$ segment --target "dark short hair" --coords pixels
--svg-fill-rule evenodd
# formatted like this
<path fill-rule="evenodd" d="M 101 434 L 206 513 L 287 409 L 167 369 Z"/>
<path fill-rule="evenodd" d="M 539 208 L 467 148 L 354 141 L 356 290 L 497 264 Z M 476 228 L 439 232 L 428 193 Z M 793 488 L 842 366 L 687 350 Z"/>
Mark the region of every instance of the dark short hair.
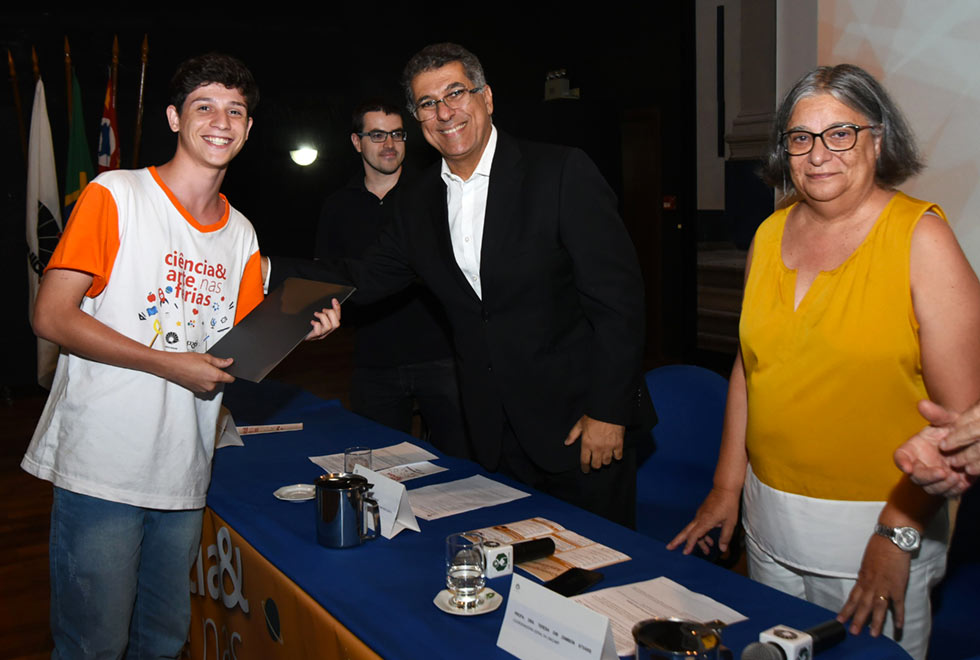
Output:
<path fill-rule="evenodd" d="M 486 85 L 486 79 L 481 63 L 474 54 L 457 44 L 447 42 L 428 45 L 413 56 L 405 66 L 402 76 L 402 85 L 406 100 L 409 113 L 414 113 L 416 104 L 413 95 L 411 85 L 415 77 L 424 72 L 440 68 L 453 62 L 460 62 L 466 75 L 476 88 Z"/>
<path fill-rule="evenodd" d="M 258 104 L 259 98 L 258 87 L 249 69 L 238 59 L 228 55 L 217 53 L 208 53 L 184 61 L 177 69 L 170 82 L 169 92 L 170 102 L 180 113 L 187 98 L 193 91 L 202 86 L 214 83 L 220 84 L 230 89 L 237 89 L 245 99 L 248 113 L 250 116 Z"/>
<path fill-rule="evenodd" d="M 837 100 L 863 115 L 876 127 L 875 134 L 881 135 L 881 147 L 875 170 L 875 180 L 881 187 L 894 188 L 923 169 L 924 163 L 918 152 L 914 135 L 899 108 L 876 79 L 862 68 L 851 64 L 842 64 L 835 66 L 821 66 L 801 77 L 784 97 L 775 114 L 768 147 L 760 174 L 766 183 L 776 188 L 783 187 L 788 195 L 795 191 L 790 175 L 789 157 L 783 146 L 781 137 L 797 104 L 801 99 L 821 94 L 830 94 Z"/>
<path fill-rule="evenodd" d="M 382 112 L 386 115 L 396 115 L 404 120 L 400 109 L 393 104 L 379 98 L 374 98 L 365 101 L 358 105 L 352 113 L 351 130 L 352 133 L 361 133 L 364 129 L 364 118 L 367 113 L 372 112 Z"/>

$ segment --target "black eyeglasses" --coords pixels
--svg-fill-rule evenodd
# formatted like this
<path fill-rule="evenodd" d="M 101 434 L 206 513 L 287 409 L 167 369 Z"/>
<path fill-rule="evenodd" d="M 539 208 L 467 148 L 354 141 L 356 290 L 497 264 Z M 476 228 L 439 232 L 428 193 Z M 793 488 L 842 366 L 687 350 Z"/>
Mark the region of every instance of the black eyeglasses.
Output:
<path fill-rule="evenodd" d="M 470 89 L 460 88 L 452 91 L 439 99 L 427 99 L 417 104 L 413 113 L 416 119 L 421 122 L 428 121 L 436 116 L 438 103 L 442 103 L 449 108 L 456 110 L 465 108 L 468 104 L 471 95 L 481 92 L 485 86 L 481 86 Z"/>
<path fill-rule="evenodd" d="M 357 133 L 358 137 L 369 137 L 370 140 L 375 143 L 384 143 L 390 134 L 392 141 L 399 141 L 403 142 L 407 140 L 407 131 L 403 129 L 397 129 L 392 131 L 374 130 Z"/>
<path fill-rule="evenodd" d="M 876 125 L 859 126 L 852 124 L 841 124 L 827 128 L 821 132 L 817 133 L 800 129 L 792 130 L 782 133 L 781 138 L 782 146 L 790 156 L 799 156 L 809 154 L 812 150 L 816 142 L 816 138 L 820 138 L 827 150 L 835 152 L 840 152 L 852 149 L 856 144 L 858 134 L 861 130 L 878 128 Z"/>

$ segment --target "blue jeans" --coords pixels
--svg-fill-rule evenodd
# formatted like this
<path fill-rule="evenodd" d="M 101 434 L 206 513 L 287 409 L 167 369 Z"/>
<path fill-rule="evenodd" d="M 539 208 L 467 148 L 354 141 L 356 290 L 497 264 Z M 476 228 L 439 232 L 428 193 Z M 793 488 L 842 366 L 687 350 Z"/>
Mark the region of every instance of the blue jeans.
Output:
<path fill-rule="evenodd" d="M 190 621 L 189 574 L 200 543 L 203 509 L 171 511 L 148 509 L 99 499 L 54 487 L 49 552 L 51 588 L 51 625 L 55 648 L 51 658 L 177 658 L 186 640 Z"/>

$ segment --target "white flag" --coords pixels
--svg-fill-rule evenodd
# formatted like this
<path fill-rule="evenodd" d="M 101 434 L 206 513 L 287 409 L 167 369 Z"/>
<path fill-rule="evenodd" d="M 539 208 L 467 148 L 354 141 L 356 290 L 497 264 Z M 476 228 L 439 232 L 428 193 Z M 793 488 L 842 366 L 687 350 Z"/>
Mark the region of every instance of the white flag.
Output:
<path fill-rule="evenodd" d="M 43 82 L 39 79 L 36 85 L 30 129 L 27 184 L 26 235 L 29 252 L 28 256 L 29 304 L 29 320 L 33 317 L 34 305 L 41 274 L 57 243 L 62 230 L 61 215 L 61 200 L 59 195 L 50 126 L 47 113 Z M 38 337 L 37 352 L 37 382 L 45 388 L 50 388 L 58 356 L 58 346 Z"/>

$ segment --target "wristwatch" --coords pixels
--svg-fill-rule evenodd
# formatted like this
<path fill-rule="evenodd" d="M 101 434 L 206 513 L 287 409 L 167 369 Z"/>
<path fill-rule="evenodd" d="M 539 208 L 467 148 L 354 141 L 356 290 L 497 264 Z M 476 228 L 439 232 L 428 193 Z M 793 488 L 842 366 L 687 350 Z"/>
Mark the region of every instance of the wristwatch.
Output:
<path fill-rule="evenodd" d="M 917 530 L 911 527 L 891 527 L 878 523 L 874 530 L 875 534 L 882 536 L 890 540 L 900 549 L 906 552 L 913 552 L 919 549 L 921 542 L 921 535 Z"/>

